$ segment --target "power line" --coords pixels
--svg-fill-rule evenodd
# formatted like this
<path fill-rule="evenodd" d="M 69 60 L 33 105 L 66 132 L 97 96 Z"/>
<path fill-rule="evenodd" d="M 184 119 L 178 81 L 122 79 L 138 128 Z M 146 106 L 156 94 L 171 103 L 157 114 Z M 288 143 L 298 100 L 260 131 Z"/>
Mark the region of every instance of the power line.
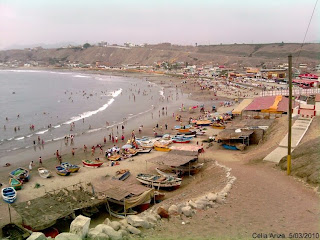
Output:
<path fill-rule="evenodd" d="M 300 48 L 299 52 L 294 65 L 296 65 L 296 63 L 297 63 L 301 53 L 303 45 L 304 45 L 305 41 L 310 25 L 315 11 L 318 1 L 319 0 L 316 0 L 316 2 L 313 9 L 308 25 L 304 36 L 303 41 Z"/>

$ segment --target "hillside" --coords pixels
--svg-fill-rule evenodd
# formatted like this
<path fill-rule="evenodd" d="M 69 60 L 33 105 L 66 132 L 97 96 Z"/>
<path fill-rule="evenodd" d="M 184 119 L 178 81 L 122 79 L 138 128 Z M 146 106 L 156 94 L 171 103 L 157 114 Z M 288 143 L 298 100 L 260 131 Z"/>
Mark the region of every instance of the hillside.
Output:
<path fill-rule="evenodd" d="M 0 62 L 6 62 L 16 60 L 26 62 L 31 60 L 49 63 L 60 61 L 64 62 L 68 61 L 94 64 L 98 61 L 106 62 L 111 66 L 118 66 L 122 64 L 129 64 L 138 63 L 142 65 L 151 65 L 155 62 L 169 61 L 174 62 L 187 62 L 190 64 L 225 64 L 232 67 L 232 63 L 247 66 L 261 66 L 263 63 L 269 66 L 287 62 L 287 56 L 292 52 L 294 59 L 298 55 L 301 45 L 296 43 L 281 44 L 277 43 L 269 44 L 241 44 L 200 46 L 196 47 L 192 46 L 184 46 L 172 45 L 168 43 L 154 45 L 146 45 L 145 47 L 125 48 L 119 48 L 115 46 L 101 47 L 90 47 L 86 49 L 76 48 L 43 49 L 35 50 L 12 50 L 0 51 Z M 304 45 L 299 58 L 299 63 L 307 63 L 313 65 L 318 64 L 318 58 L 320 54 L 320 44 L 312 43 Z"/>

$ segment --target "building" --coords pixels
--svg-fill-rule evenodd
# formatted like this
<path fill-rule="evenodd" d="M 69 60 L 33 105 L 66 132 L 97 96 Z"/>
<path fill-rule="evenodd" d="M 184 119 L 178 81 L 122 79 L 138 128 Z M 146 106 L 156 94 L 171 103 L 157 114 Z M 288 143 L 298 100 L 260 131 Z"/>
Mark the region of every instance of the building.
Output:
<path fill-rule="evenodd" d="M 261 69 L 262 77 L 266 78 L 267 79 L 277 79 L 281 80 L 285 79 L 287 70 L 282 68 L 280 69 Z"/>
<path fill-rule="evenodd" d="M 315 107 L 316 115 L 319 116 L 320 116 L 320 94 L 316 94 L 315 97 Z"/>

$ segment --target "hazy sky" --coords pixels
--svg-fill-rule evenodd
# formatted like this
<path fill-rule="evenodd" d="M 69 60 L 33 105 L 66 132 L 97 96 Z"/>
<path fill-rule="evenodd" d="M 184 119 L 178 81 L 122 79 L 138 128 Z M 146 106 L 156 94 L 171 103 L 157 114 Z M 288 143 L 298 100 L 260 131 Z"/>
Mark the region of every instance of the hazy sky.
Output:
<path fill-rule="evenodd" d="M 16 45 L 43 43 L 47 44 L 63 42 L 70 42 L 83 43 L 87 41 L 91 43 L 102 41 L 121 44 L 125 42 L 142 43 L 151 43 L 168 42 L 180 44 L 192 44 L 247 43 L 286 42 L 302 42 L 316 0 L 84 0 L 0 0 L 0 49 Z M 318 3 L 307 37 L 307 41 L 319 40 L 320 20 L 320 3 Z"/>

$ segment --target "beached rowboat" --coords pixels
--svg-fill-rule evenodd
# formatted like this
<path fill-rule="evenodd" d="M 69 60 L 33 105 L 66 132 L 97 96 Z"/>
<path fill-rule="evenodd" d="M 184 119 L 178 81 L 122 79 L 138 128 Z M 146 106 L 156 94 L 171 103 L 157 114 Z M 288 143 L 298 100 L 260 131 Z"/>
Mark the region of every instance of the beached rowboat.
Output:
<path fill-rule="evenodd" d="M 70 175 L 70 171 L 65 168 L 61 166 L 56 166 L 56 173 L 61 176 L 68 176 Z"/>
<path fill-rule="evenodd" d="M 87 167 L 100 167 L 103 163 L 103 162 L 95 160 L 96 161 L 86 160 L 82 160 L 83 165 Z"/>
<path fill-rule="evenodd" d="M 6 187 L 1 190 L 2 197 L 4 201 L 11 204 L 12 203 L 16 200 L 16 196 L 17 196 L 16 190 L 12 187 Z"/>
<path fill-rule="evenodd" d="M 51 177 L 51 171 L 48 170 L 44 168 L 38 168 L 38 172 L 40 176 L 40 177 L 44 178 L 48 178 Z"/>
<path fill-rule="evenodd" d="M 121 156 L 119 155 L 110 155 L 112 156 L 108 157 L 108 160 L 113 161 L 117 161 L 121 160 Z"/>
<path fill-rule="evenodd" d="M 225 129 L 225 125 L 221 124 L 212 124 L 212 126 L 211 124 L 212 128 L 217 129 Z"/>
<path fill-rule="evenodd" d="M 23 240 L 28 238 L 31 234 L 31 232 L 30 232 L 26 229 L 21 226 L 17 225 L 13 223 L 10 223 L 2 227 L 2 233 L 4 238 L 6 239 Z"/>
<path fill-rule="evenodd" d="M 158 147 L 154 146 L 154 150 L 159 151 L 167 152 L 171 151 L 171 149 L 167 147 Z"/>
<path fill-rule="evenodd" d="M 13 171 L 9 173 L 10 176 L 23 182 L 28 182 L 30 177 L 29 175 L 29 171 L 26 169 L 20 167 L 18 168 Z"/>
<path fill-rule="evenodd" d="M 142 153 L 150 153 L 152 150 L 152 148 L 147 148 L 149 149 L 137 149 L 137 153 L 139 154 Z"/>
<path fill-rule="evenodd" d="M 178 174 L 174 173 L 171 169 L 164 169 L 156 168 L 155 170 L 161 175 L 167 177 L 171 177 L 169 176 L 174 177 L 178 177 Z"/>
<path fill-rule="evenodd" d="M 190 165 L 190 168 L 188 164 L 176 167 L 170 167 L 175 171 L 179 171 L 183 174 L 188 174 L 190 169 L 190 174 L 193 174 L 191 175 L 198 173 L 202 167 L 203 167 L 204 163 L 197 163 L 199 164 L 194 164 Z"/>
<path fill-rule="evenodd" d="M 80 166 L 71 164 L 67 162 L 65 162 L 60 165 L 65 168 L 71 172 L 71 173 L 78 172 L 80 168 Z"/>
<path fill-rule="evenodd" d="M 19 190 L 22 189 L 22 182 L 14 178 L 10 178 L 9 181 L 10 186 L 14 188 L 15 190 Z"/>
<path fill-rule="evenodd" d="M 166 177 L 164 176 L 159 175 L 145 174 L 141 173 L 136 176 L 136 179 L 143 184 L 148 185 L 155 188 L 177 188 L 181 185 L 182 179 L 171 176 Z"/>
<path fill-rule="evenodd" d="M 112 178 L 112 179 L 117 180 L 123 181 L 127 179 L 130 175 L 131 174 L 129 170 L 130 169 L 122 169 L 117 171 L 115 176 L 113 177 Z"/>

